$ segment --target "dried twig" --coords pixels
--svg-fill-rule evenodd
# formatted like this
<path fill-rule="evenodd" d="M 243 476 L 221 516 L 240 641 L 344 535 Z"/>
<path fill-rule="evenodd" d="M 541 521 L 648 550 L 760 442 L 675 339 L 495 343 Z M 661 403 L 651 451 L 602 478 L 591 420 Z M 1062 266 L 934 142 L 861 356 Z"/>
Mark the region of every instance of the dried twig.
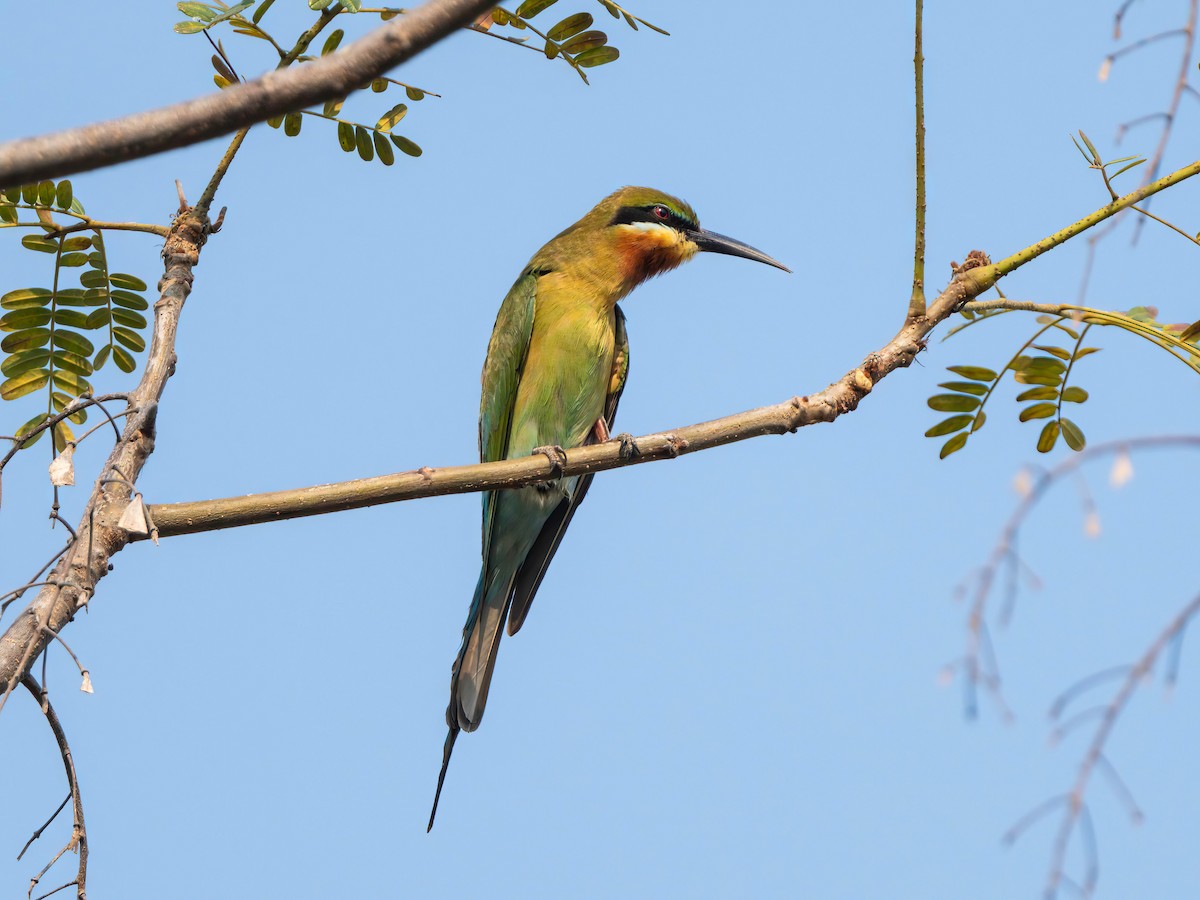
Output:
<path fill-rule="evenodd" d="M 40 897 L 46 897 L 69 886 L 75 885 L 78 900 L 85 900 L 88 857 L 87 833 L 80 790 L 72 755 L 64 730 L 46 694 L 31 675 L 24 675 L 22 683 L 38 703 L 52 730 L 62 758 L 70 792 L 69 799 L 73 802 L 74 822 L 71 836 L 66 844 L 36 876 L 31 879 L 28 895 L 31 896 L 34 888 L 43 876 L 67 850 L 75 850 L 78 854 L 78 870 L 74 880 Z M 30 844 L 49 823 L 49 821 L 31 837 Z"/>

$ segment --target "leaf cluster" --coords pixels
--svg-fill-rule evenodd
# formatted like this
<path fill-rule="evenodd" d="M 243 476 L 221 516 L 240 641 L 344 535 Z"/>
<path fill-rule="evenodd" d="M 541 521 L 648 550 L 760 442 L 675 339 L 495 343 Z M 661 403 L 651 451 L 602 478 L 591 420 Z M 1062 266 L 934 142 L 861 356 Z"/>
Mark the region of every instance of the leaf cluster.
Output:
<path fill-rule="evenodd" d="M 609 37 L 604 31 L 593 29 L 594 19 L 589 12 L 579 12 L 566 16 L 544 32 L 531 24 L 531 20 L 555 4 L 558 0 L 525 0 L 513 12 L 500 7 L 494 9 L 486 23 L 475 27 L 485 29 L 493 25 L 508 26 L 518 31 L 528 30 L 544 41 L 542 51 L 547 59 L 562 58 L 587 84 L 588 80 L 584 70 L 613 62 L 621 56 L 618 48 L 609 44 Z M 638 30 L 639 23 L 660 34 L 669 35 L 667 31 L 632 14 L 611 0 L 597 0 L 613 18 L 623 19 L 632 30 Z M 525 42 L 526 38 L 506 36 L 507 41 Z"/>
<path fill-rule="evenodd" d="M 110 361 L 126 374 L 135 370 L 134 354 L 145 350 L 148 302 L 142 294 L 148 287 L 138 276 L 111 271 L 101 227 L 89 228 L 90 234 L 61 230 L 51 218 L 54 210 L 83 215 L 83 207 L 74 196 L 69 180 L 0 191 L 0 222 L 19 225 L 17 209 L 35 209 L 45 234 L 26 234 L 20 241 L 26 250 L 54 257 L 50 286 L 18 288 L 0 296 L 0 355 L 0 400 L 15 400 L 45 388 L 47 392 L 47 408 L 17 429 L 16 436 L 21 438 L 55 412 L 61 412 L 73 399 L 92 392 L 90 377 Z M 80 410 L 53 428 L 56 450 L 75 439 L 68 423 L 84 424 L 87 410 Z M 29 447 L 41 437 L 40 431 L 24 445 Z"/>
<path fill-rule="evenodd" d="M 357 151 L 360 158 L 367 162 L 376 159 L 389 167 L 396 160 L 393 146 L 408 156 L 419 157 L 423 151 L 413 140 L 391 131 L 407 114 L 408 105 L 400 102 L 385 112 L 373 126 L 338 117 L 348 96 L 327 101 L 320 113 L 314 110 L 298 110 L 268 119 L 269 125 L 291 138 L 300 135 L 304 115 L 314 116 L 336 122 L 339 145 L 347 152 Z M 255 5 L 254 0 L 245 0 L 232 7 L 195 2 L 181 2 L 177 4 L 179 10 L 193 19 L 177 23 L 174 29 L 177 33 L 190 34 L 206 32 L 215 25 L 227 22 L 234 32 L 268 42 L 273 45 L 283 60 L 286 55 L 260 22 L 275 0 L 262 0 L 248 19 L 241 14 Z M 215 43 L 218 53 L 211 57 L 215 83 L 221 90 L 239 81 L 222 43 Z M 393 84 L 403 88 L 409 102 L 419 102 L 432 92 L 385 77 L 379 77 L 354 92 L 383 93 Z M 319 56 L 326 56 L 336 51 L 345 35 L 344 30 L 336 29 L 327 37 Z M 360 1 L 341 0 L 337 12 L 354 13 L 363 12 Z M 402 10 L 388 8 L 375 11 L 385 20 L 398 15 Z M 332 4 L 313 0 L 308 6 L 323 11 Z M 297 54 L 296 61 L 303 64 L 319 57 Z"/>
<path fill-rule="evenodd" d="M 1042 425 L 1036 445 L 1039 452 L 1051 452 L 1060 436 L 1072 450 L 1079 451 L 1085 448 L 1086 438 L 1081 428 L 1063 414 L 1064 403 L 1085 403 L 1090 395 L 1081 387 L 1069 383 L 1075 363 L 1100 349 L 1082 345 L 1091 324 L 1078 329 L 1077 323 L 1066 316 L 1040 316 L 1037 321 L 1043 326 L 1021 346 L 1000 372 L 982 366 L 964 365 L 948 367 L 948 371 L 962 379 L 938 384 L 947 392 L 931 396 L 926 403 L 933 411 L 953 413 L 927 430 L 925 436 L 933 438 L 952 435 L 943 445 L 939 454 L 942 459 L 964 447 L 970 436 L 984 425 L 987 417 L 984 409 L 1006 372 L 1011 372 L 1014 380 L 1022 389 L 1015 400 L 1023 405 L 1017 417 L 1022 422 L 1049 420 Z M 1038 342 L 1049 332 L 1070 338 L 1070 347 L 1064 347 L 1048 341 Z"/>

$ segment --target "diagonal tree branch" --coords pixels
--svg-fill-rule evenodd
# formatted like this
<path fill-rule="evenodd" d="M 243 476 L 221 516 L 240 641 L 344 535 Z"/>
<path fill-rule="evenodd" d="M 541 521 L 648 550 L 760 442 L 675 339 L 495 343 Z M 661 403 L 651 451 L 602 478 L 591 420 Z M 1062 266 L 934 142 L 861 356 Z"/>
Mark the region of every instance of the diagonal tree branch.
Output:
<path fill-rule="evenodd" d="M 165 274 L 160 284 L 161 298 L 156 302 L 151 346 L 141 380 L 129 397 L 129 407 L 137 411 L 127 417 L 122 436 L 105 463 L 81 517 L 74 540 L 35 597 L 0 638 L 0 693 L 6 694 L 22 680 L 47 643 L 68 624 L 94 592 L 96 584 L 108 571 L 109 559 L 129 542 L 126 530 L 105 524 L 104 512 L 109 504 L 128 501 L 132 487 L 154 448 L 157 403 L 175 366 L 175 337 L 182 308 L 191 289 L 193 269 L 210 230 L 209 220 L 184 206 L 172 226 L 164 246 Z"/>
<path fill-rule="evenodd" d="M 216 93 L 163 108 L 74 129 L 0 144 L 0 186 L 20 185 L 128 161 L 225 135 L 263 120 L 347 93 L 407 60 L 478 17 L 495 4 L 486 0 L 433 0 L 360 39 L 345 49 L 298 68 L 270 72 L 253 81 L 231 86 Z"/>
<path fill-rule="evenodd" d="M 830 386 L 816 393 L 713 420 L 635 439 L 636 454 L 626 454 L 619 441 L 568 450 L 563 459 L 552 461 L 541 454 L 495 462 L 453 467 L 429 468 L 366 479 L 230 498 L 150 506 L 148 528 L 130 539 L 178 535 L 320 514 L 425 497 L 522 486 L 555 477 L 585 474 L 677 456 L 768 434 L 781 434 L 820 422 L 829 422 L 854 409 L 879 380 L 899 368 L 909 365 L 935 327 L 1006 274 L 1154 193 L 1200 172 L 1199 160 L 1121 198 L 995 264 L 977 259 L 974 267 L 960 269 L 948 287 L 931 303 L 925 316 L 908 319 L 892 340 Z M 113 523 L 123 510 L 114 505 L 107 514 Z"/>

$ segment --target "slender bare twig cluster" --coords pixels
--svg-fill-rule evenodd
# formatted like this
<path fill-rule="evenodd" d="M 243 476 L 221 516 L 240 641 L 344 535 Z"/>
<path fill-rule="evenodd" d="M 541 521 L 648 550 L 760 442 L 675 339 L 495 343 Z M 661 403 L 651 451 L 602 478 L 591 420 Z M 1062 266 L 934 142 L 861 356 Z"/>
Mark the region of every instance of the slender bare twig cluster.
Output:
<path fill-rule="evenodd" d="M 1141 185 L 1149 184 L 1158 177 L 1184 94 L 1200 95 L 1189 81 L 1197 34 L 1197 21 L 1200 10 L 1200 0 L 1188 0 L 1187 20 L 1182 27 L 1168 30 L 1139 39 L 1112 52 L 1103 61 L 1099 75 L 1101 81 L 1107 80 L 1117 60 L 1161 41 L 1179 38 L 1182 44 L 1178 74 L 1173 84 L 1171 97 L 1165 110 L 1144 115 L 1119 125 L 1116 134 L 1117 144 L 1133 128 L 1155 121 L 1162 121 L 1162 126 L 1155 149 L 1144 169 Z M 1119 217 L 1114 219 L 1087 239 L 1087 251 L 1078 296 L 1078 303 L 1084 304 L 1094 264 L 1097 245 L 1113 232 L 1120 223 Z M 1114 17 L 1113 39 L 1120 40 L 1125 16 L 1133 0 L 1126 0 L 1119 7 Z M 1133 238 L 1135 242 L 1149 213 L 1139 210 L 1144 215 L 1138 218 Z"/>
<path fill-rule="evenodd" d="M 1200 612 L 1200 596 L 1181 607 L 1133 663 L 1111 667 L 1082 678 L 1057 696 L 1049 708 L 1053 744 L 1090 725 L 1094 731 L 1069 789 L 1040 803 L 1008 829 L 1004 842 L 1013 843 L 1035 823 L 1057 811 L 1061 816 L 1052 850 L 1045 892 L 1051 898 L 1066 884 L 1086 898 L 1094 893 L 1099 869 L 1093 825 L 1087 798 L 1096 774 L 1100 772 L 1135 822 L 1143 815 L 1117 769 L 1105 752 L 1110 736 L 1139 686 L 1143 685 L 1170 647 L 1178 651 L 1186 625 Z M 1030 478 L 1027 470 L 1018 480 L 1021 499 L 1003 528 L 988 558 L 959 591 L 970 598 L 967 620 L 967 647 L 962 657 L 948 667 L 948 673 L 961 672 L 967 692 L 967 709 L 972 716 L 977 710 L 977 691 L 984 689 L 1004 719 L 1012 717 L 1002 690 L 1002 677 L 988 623 L 993 600 L 1002 602 L 997 618 L 1001 626 L 1009 620 L 1022 583 L 1034 577 L 1018 551 L 1020 531 L 1051 488 L 1080 473 L 1081 468 L 1098 458 L 1116 457 L 1111 481 L 1118 487 L 1131 477 L 1131 452 L 1172 448 L 1200 449 L 1200 435 L 1170 435 L 1138 438 L 1095 445 Z M 1067 855 L 1076 834 L 1080 836 L 1084 858 L 1083 878 L 1075 879 L 1067 874 Z M 1117 686 L 1109 698 L 1080 710 L 1075 702 L 1114 681 Z M 1088 492 L 1082 498 L 1086 531 L 1095 532 L 1095 506 Z M 1168 685 L 1175 680 L 1174 661 L 1165 675 Z"/>

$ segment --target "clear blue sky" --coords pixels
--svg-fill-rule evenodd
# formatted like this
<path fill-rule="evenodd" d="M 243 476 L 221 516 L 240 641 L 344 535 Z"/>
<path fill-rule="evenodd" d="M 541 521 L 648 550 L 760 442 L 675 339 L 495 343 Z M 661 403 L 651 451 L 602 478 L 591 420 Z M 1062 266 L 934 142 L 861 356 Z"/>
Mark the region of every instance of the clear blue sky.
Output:
<path fill-rule="evenodd" d="M 65 635 L 92 671 L 97 693 L 83 696 L 65 654 L 53 652 L 49 684 L 75 749 L 90 828 L 92 897 L 619 897 L 1038 898 L 1057 820 L 1046 820 L 1010 850 L 999 838 L 1027 810 L 1068 787 L 1090 731 L 1050 747 L 1046 711 L 1057 692 L 1096 670 L 1132 660 L 1195 590 L 1192 457 L 1163 452 L 1136 458 L 1134 482 L 1114 493 L 1103 462 L 1086 472 L 1104 530 L 1087 540 L 1075 483 L 1063 484 L 1037 513 L 1021 544 L 1043 587 L 1022 593 L 1013 625 L 996 633 L 1013 724 L 985 703 L 977 722 L 964 718 L 961 683 L 939 684 L 938 671 L 964 651 L 964 611 L 953 590 L 985 557 L 1016 499 L 1011 479 L 1033 453 L 1036 426 L 1018 423 L 1010 389 L 967 450 L 942 463 L 922 432 L 938 419 L 923 403 L 950 364 L 1001 364 L 1031 329 L 1015 319 L 932 347 L 836 424 L 599 476 L 522 630 L 502 648 L 486 723 L 459 742 L 434 833 L 423 832 L 441 753 L 449 669 L 478 569 L 478 497 L 460 496 L 135 546 L 118 556 L 90 610 Z M 227 226 L 204 250 L 142 488 L 151 503 L 231 495 L 473 460 L 480 365 L 499 301 L 532 252 L 616 186 L 647 183 L 687 197 L 706 226 L 753 243 L 792 266 L 794 276 L 729 258 L 701 258 L 628 299 L 633 368 L 618 426 L 637 434 L 695 422 L 824 388 L 894 334 L 910 290 L 912 233 L 911 10 L 908 4 L 630 4 L 673 36 L 628 32 L 593 3 L 561 1 L 556 10 L 591 9 L 624 53 L 585 87 L 563 64 L 463 32 L 394 74 L 445 95 L 415 104 L 400 129 L 426 150 L 387 169 L 342 153 L 328 124 L 310 119 L 294 141 L 264 127 L 253 132 L 221 191 Z M 970 8 L 934 1 L 927 10 L 930 287 L 972 248 L 1003 256 L 1088 213 L 1107 196 L 1067 138 L 1078 127 L 1110 150 L 1117 123 L 1164 108 L 1178 67 L 1178 41 L 1159 43 L 1097 82 L 1115 3 L 1071 2 Z M 38 3 L 10 11 L 4 139 L 185 100 L 212 87 L 206 43 L 171 33 L 175 6 Z M 1121 722 L 1109 752 L 1147 816 L 1136 828 L 1103 782 L 1092 793 L 1104 897 L 1189 897 L 1200 879 L 1196 852 L 1200 674 L 1189 642 L 1174 697 L 1149 683 Z M 1193 429 L 1198 385 L 1179 364 L 1114 332 L 1079 373 L 1094 397 L 1076 416 L 1092 441 Z M 0 819 L 0 890 L 15 897 L 67 833 L 62 822 L 19 864 L 12 857 L 65 793 L 60 762 L 37 710 L 21 695 L 3 710 L 4 812 Z M 1195 248 L 1154 227 L 1131 249 L 1129 223 L 1103 244 L 1090 301 L 1116 309 L 1152 302 L 1172 321 L 1197 319 Z M 168 222 L 179 177 L 195 199 L 223 149 L 223 140 L 74 179 L 76 193 L 97 217 Z M 20 583 L 61 541 L 45 528 L 47 455 L 41 445 L 6 471 L 0 529 L 2 590 Z M 1086 248 L 1074 244 L 1006 280 L 1007 295 L 1050 302 L 1074 300 Z M 0 236 L 5 289 L 43 283 L 45 259 L 18 249 L 12 232 Z M 1131 39 L 1184 23 L 1184 2 L 1134 5 L 1125 23 Z M 109 253 L 152 283 L 161 272 L 154 239 L 114 236 Z M 1187 97 L 1165 165 L 1192 161 L 1200 113 Z M 282 40 L 311 18 L 303 3 L 286 0 L 264 20 Z M 1154 203 L 1195 232 L 1195 187 Z M 227 34 L 225 44 L 245 74 L 261 71 L 263 47 Z M 353 100 L 346 113 L 372 122 L 395 101 L 390 94 Z M 1148 153 L 1159 136 L 1155 125 L 1130 133 L 1122 150 Z M 11 432 L 34 408 L 4 404 L 0 432 Z M 103 456 L 102 435 L 79 452 L 81 474 Z M 82 487 L 64 492 L 68 520 L 83 500 Z"/>

